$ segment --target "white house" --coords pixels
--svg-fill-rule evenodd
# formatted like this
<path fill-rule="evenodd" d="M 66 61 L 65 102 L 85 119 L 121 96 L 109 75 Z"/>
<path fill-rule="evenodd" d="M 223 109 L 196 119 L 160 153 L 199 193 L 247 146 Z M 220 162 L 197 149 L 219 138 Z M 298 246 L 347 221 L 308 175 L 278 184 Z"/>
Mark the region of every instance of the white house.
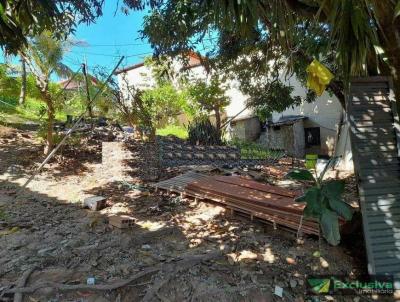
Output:
<path fill-rule="evenodd" d="M 239 85 L 234 79 L 228 83 L 227 95 L 231 101 L 225 110 L 224 115 L 228 120 L 233 119 L 228 127 L 228 134 L 231 138 L 235 137 L 244 140 L 256 141 L 269 148 L 278 149 L 285 149 L 290 154 L 301 158 L 308 153 L 330 156 L 336 155 L 342 157 L 340 168 L 346 170 L 353 170 L 351 150 L 348 132 L 348 127 L 342 107 L 336 97 L 325 92 L 312 103 L 305 102 L 299 106 L 287 109 L 282 112 L 273 112 L 272 119 L 268 121 L 267 125 L 262 125 L 252 109 L 246 107 L 247 98 L 239 89 Z M 117 74 L 122 92 L 129 86 L 144 89 L 155 85 L 151 69 L 142 62 L 119 70 Z M 200 57 L 194 53 L 189 53 L 189 65 L 185 67 L 177 62 L 172 63 L 176 72 L 186 71 L 190 79 L 207 79 L 207 72 L 202 65 Z M 305 98 L 306 90 L 294 76 L 290 79 L 281 79 L 294 87 L 294 94 Z"/>

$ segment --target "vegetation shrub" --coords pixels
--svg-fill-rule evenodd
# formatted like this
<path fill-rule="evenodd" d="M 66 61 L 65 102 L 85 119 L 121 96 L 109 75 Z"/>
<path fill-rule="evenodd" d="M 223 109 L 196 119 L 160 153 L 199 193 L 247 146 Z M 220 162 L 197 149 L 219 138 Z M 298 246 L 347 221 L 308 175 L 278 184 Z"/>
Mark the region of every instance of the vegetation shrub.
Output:
<path fill-rule="evenodd" d="M 221 145 L 222 143 L 220 132 L 217 127 L 213 125 L 207 117 L 202 118 L 198 118 L 188 125 L 188 140 L 191 144 L 200 145 L 198 144 L 205 145 Z"/>

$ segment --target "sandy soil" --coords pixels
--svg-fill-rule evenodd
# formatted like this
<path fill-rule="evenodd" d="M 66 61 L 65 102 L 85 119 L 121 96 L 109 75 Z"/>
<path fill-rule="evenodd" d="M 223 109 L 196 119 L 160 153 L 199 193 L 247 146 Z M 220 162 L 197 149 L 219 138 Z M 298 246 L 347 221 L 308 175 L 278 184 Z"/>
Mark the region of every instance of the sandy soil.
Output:
<path fill-rule="evenodd" d="M 13 288 L 26 270 L 35 268 L 27 282 L 28 287 L 38 286 L 47 280 L 75 288 L 68 290 L 46 286 L 25 294 L 24 301 L 305 301 L 305 276 L 311 274 L 352 274 L 365 271 L 362 246 L 353 237 L 345 238 L 340 246 L 332 247 L 316 238 L 308 237 L 298 241 L 293 234 L 236 216 L 230 216 L 221 206 L 150 192 L 148 179 L 154 181 L 156 172 L 151 146 L 137 142 L 130 142 L 128 150 L 125 143 L 115 142 L 102 143 L 103 139 L 92 137 L 67 148 L 25 189 L 20 191 L 21 186 L 43 157 L 34 133 L 18 131 L 0 127 L 0 296 L 0 300 L 12 301 L 14 295 L 3 292 Z M 126 230 L 110 227 L 106 220 L 109 214 L 124 213 L 136 218 L 135 227 Z M 106 196 L 108 207 L 98 212 L 83 209 L 81 205 L 83 198 L 92 194 Z M 96 285 L 115 284 L 121 280 L 132 281 L 113 290 L 90 290 L 84 286 L 92 276 Z M 328 297 L 320 300 L 364 301 L 366 297 Z M 162 179 L 173 175 L 178 171 L 159 171 Z M 283 298 L 274 295 L 275 285 L 283 288 Z M 348 186 L 347 194 L 354 197 L 353 186 Z M 102 159 L 101 150 L 107 155 Z"/>

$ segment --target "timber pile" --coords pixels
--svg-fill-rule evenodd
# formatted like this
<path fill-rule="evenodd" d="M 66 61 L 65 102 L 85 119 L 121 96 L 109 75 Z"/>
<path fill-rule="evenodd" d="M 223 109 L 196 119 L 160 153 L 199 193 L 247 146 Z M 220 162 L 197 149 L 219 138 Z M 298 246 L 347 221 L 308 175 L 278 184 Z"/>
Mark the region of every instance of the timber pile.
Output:
<path fill-rule="evenodd" d="M 296 232 L 300 232 L 313 235 L 319 235 L 319 227 L 317 221 L 304 218 L 303 213 L 305 204 L 301 203 L 295 203 L 294 199 L 300 194 L 290 190 L 250 180 L 237 176 L 208 176 L 200 174 L 203 177 L 184 177 L 185 173 L 177 178 L 181 190 L 175 190 L 178 186 L 174 184 L 174 178 L 168 180 L 169 189 L 164 185 L 155 185 L 156 188 L 172 191 L 179 192 L 185 195 L 208 201 L 212 201 L 222 205 L 231 210 L 249 215 L 251 219 L 257 218 L 264 221 L 271 223 L 275 226 L 282 226 Z M 182 183 L 182 177 L 190 179 L 190 181 Z"/>
<path fill-rule="evenodd" d="M 304 204 L 295 203 L 294 200 L 296 194 L 289 190 L 245 179 L 240 177 L 224 176 L 211 176 L 206 179 L 193 182 L 188 184 L 184 192 L 199 198 L 209 199 L 222 204 L 235 211 L 249 214 L 252 219 L 255 217 L 272 223 L 275 225 L 279 225 L 308 234 L 319 235 L 319 230 L 317 222 L 304 219 L 303 214 L 304 208 Z"/>

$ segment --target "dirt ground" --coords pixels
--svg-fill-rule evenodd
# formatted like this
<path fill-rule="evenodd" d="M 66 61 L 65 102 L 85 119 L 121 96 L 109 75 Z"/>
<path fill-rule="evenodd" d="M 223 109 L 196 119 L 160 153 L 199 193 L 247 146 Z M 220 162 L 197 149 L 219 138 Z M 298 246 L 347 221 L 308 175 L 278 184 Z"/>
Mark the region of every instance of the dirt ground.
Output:
<path fill-rule="evenodd" d="M 25 190 L 20 187 L 42 159 L 41 148 L 33 132 L 14 130 L 0 126 L 0 295 L 0 301 L 13 301 L 14 295 L 5 291 L 14 288 L 26 271 L 33 269 L 26 285 L 28 289 L 24 296 L 24 301 L 307 301 L 305 294 L 305 276 L 315 274 L 354 274 L 366 271 L 363 247 L 359 235 L 345 236 L 340 246 L 332 247 L 317 238 L 307 237 L 297 240 L 296 236 L 286 231 L 231 215 L 220 206 L 153 192 L 148 185 L 157 178 L 154 155 L 143 143 L 135 142 L 103 144 L 103 160 L 102 155 L 102 141 L 113 141 L 112 135 L 105 138 L 91 135 L 82 146 L 66 147 Z M 124 230 L 111 227 L 107 222 L 108 214 L 123 213 L 135 217 L 136 222 L 133 228 Z M 82 208 L 82 200 L 89 195 L 101 195 L 107 197 L 107 207 L 99 212 Z M 322 296 L 319 301 L 370 301 L 369 297 L 339 297 Z M 356 202 L 354 186 L 349 178 L 345 196 Z M 160 178 L 168 178 L 179 172 L 173 169 L 158 171 Z M 283 287 L 283 298 L 273 294 L 276 286 Z M 95 290 L 86 285 L 94 278 Z"/>

